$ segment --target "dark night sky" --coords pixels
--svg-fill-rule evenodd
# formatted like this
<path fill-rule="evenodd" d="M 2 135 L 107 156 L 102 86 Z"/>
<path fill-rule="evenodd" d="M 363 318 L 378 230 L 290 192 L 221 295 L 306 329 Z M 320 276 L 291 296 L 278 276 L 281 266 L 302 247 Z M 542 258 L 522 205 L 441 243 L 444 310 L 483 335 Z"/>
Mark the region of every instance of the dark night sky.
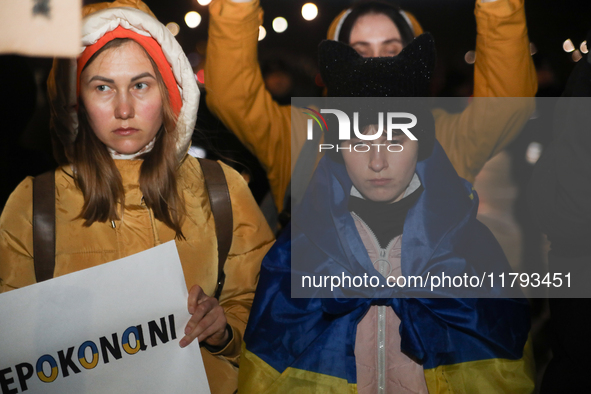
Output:
<path fill-rule="evenodd" d="M 563 76 L 569 72 L 573 64 L 568 54 L 562 52 L 562 43 L 567 38 L 571 38 L 577 47 L 585 39 L 586 33 L 591 27 L 591 0 L 525 0 L 530 38 L 538 48 L 538 56 L 548 56 L 559 73 Z M 302 5 L 311 0 L 260 0 L 265 13 L 264 25 L 267 31 L 267 36 L 260 44 L 260 54 L 287 48 L 294 53 L 305 55 L 315 59 L 317 45 L 325 36 L 328 27 L 333 18 L 344 8 L 352 2 L 348 0 L 316 0 L 319 10 L 319 16 L 313 21 L 303 21 L 300 11 Z M 474 0 L 398 0 L 401 7 L 414 13 L 426 30 L 432 32 L 436 40 L 440 61 L 450 64 L 461 63 L 465 52 L 474 48 L 475 39 Z M 177 38 L 187 53 L 193 51 L 198 41 L 207 39 L 208 7 L 201 6 L 194 0 L 145 0 L 163 23 L 175 21 L 182 27 Z M 204 17 L 201 25 L 194 29 L 188 28 L 183 21 L 185 13 L 192 10 L 199 12 Z M 279 34 L 272 31 L 271 22 L 275 16 L 283 16 L 288 20 L 289 28 L 283 33 Z"/>

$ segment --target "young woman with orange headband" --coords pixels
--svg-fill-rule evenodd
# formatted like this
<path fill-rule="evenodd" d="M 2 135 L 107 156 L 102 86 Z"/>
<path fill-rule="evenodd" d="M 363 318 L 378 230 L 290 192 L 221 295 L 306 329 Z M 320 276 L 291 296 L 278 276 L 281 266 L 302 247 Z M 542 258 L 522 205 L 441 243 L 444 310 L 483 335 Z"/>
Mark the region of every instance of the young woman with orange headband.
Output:
<path fill-rule="evenodd" d="M 85 7 L 82 31 L 83 50 L 78 60 L 56 59 L 48 82 L 52 111 L 52 126 L 56 136 L 56 155 L 61 165 L 55 172 L 55 276 L 60 276 L 131 255 L 175 239 L 189 292 L 188 312 L 192 315 L 179 346 L 187 346 L 198 336 L 212 393 L 233 393 L 237 386 L 237 368 L 244 329 L 248 318 L 262 258 L 273 242 L 273 236 L 242 177 L 227 166 L 222 166 L 229 190 L 233 220 L 232 241 L 224 268 L 226 280 L 218 299 L 213 297 L 218 281 L 218 242 L 215 225 L 200 163 L 187 154 L 196 118 L 199 93 L 191 67 L 181 48 L 167 28 L 155 19 L 145 4 L 138 0 L 119 0 L 113 3 L 100 3 Z M 0 219 L 0 291 L 4 292 L 33 284 L 37 281 L 34 268 L 32 213 L 32 192 L 33 180 L 30 176 L 20 184 L 10 197 Z"/>

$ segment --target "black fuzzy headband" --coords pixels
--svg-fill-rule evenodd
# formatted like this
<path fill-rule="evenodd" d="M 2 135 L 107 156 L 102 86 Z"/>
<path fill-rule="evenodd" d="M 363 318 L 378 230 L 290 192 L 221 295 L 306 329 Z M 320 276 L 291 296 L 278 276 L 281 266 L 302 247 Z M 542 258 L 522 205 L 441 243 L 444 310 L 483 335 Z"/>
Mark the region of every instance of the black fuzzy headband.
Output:
<path fill-rule="evenodd" d="M 416 38 L 395 57 L 362 58 L 351 46 L 335 41 L 325 40 L 319 46 L 319 66 L 321 75 L 329 97 L 373 97 L 420 98 L 429 96 L 429 86 L 436 59 L 435 45 L 431 34 L 425 33 Z M 435 138 L 433 117 L 427 107 L 426 100 L 407 100 L 399 99 L 387 101 L 384 108 L 376 108 L 374 104 L 369 108 L 357 107 L 361 117 L 365 114 L 375 114 L 376 112 L 399 111 L 403 109 L 416 115 L 419 121 L 413 132 L 419 141 L 419 161 L 430 156 Z M 330 143 L 338 143 L 336 136 L 330 133 L 325 136 L 325 140 Z M 375 123 L 375 120 L 360 119 L 360 126 Z"/>

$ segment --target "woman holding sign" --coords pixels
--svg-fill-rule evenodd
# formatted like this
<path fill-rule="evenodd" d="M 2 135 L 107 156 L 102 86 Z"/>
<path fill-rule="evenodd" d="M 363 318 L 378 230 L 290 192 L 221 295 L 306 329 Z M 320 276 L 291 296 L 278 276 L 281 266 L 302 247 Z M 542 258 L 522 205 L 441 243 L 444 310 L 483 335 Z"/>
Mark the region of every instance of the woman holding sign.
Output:
<path fill-rule="evenodd" d="M 192 316 L 180 341 L 183 348 L 199 337 L 209 382 L 213 393 L 232 393 L 236 390 L 237 367 L 243 334 L 253 297 L 261 260 L 273 242 L 273 236 L 240 174 L 222 165 L 231 200 L 231 244 L 224 267 L 225 283 L 218 283 L 218 246 L 222 249 L 217 227 L 222 223 L 212 210 L 201 163 L 187 154 L 196 118 L 199 94 L 192 69 L 180 46 L 166 27 L 156 20 L 145 4 L 138 0 L 119 0 L 113 3 L 100 3 L 85 7 L 82 30 L 83 50 L 77 61 L 56 59 L 48 82 L 52 109 L 52 124 L 56 137 L 56 156 L 62 166 L 55 171 L 55 201 L 45 195 L 55 207 L 55 268 L 52 276 L 60 276 L 131 255 L 175 239 L 189 292 L 188 311 Z M 12 194 L 0 219 L 0 291 L 4 292 L 36 283 L 33 231 L 33 179 L 29 177 L 22 182 Z"/>

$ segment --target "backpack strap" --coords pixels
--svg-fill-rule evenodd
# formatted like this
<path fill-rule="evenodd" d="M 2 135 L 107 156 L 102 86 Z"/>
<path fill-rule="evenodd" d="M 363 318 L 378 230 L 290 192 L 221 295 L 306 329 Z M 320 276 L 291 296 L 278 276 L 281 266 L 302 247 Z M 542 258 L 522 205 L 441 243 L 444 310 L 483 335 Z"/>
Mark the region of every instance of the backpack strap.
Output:
<path fill-rule="evenodd" d="M 34 263 L 37 282 L 41 282 L 53 278 L 55 265 L 55 172 L 51 171 L 33 178 L 33 231 Z M 216 236 L 218 243 L 218 277 L 215 296 L 218 300 L 224 285 L 225 281 L 224 266 L 231 246 L 233 234 L 233 217 L 230 196 L 227 181 L 220 164 L 215 161 L 203 159 L 199 159 L 202 169 L 205 183 L 215 224 Z"/>
<path fill-rule="evenodd" d="M 225 280 L 224 266 L 231 246 L 233 235 L 233 217 L 230 196 L 227 181 L 220 164 L 216 161 L 204 159 L 198 159 L 201 166 L 215 224 L 216 235 L 218 246 L 218 279 L 214 297 L 219 300 L 219 297 L 223 288 Z"/>
<path fill-rule="evenodd" d="M 55 229 L 55 171 L 53 170 L 35 177 L 33 181 L 33 244 L 34 264 L 37 283 L 53 278 L 55 265 L 55 248 L 56 244 Z"/>

